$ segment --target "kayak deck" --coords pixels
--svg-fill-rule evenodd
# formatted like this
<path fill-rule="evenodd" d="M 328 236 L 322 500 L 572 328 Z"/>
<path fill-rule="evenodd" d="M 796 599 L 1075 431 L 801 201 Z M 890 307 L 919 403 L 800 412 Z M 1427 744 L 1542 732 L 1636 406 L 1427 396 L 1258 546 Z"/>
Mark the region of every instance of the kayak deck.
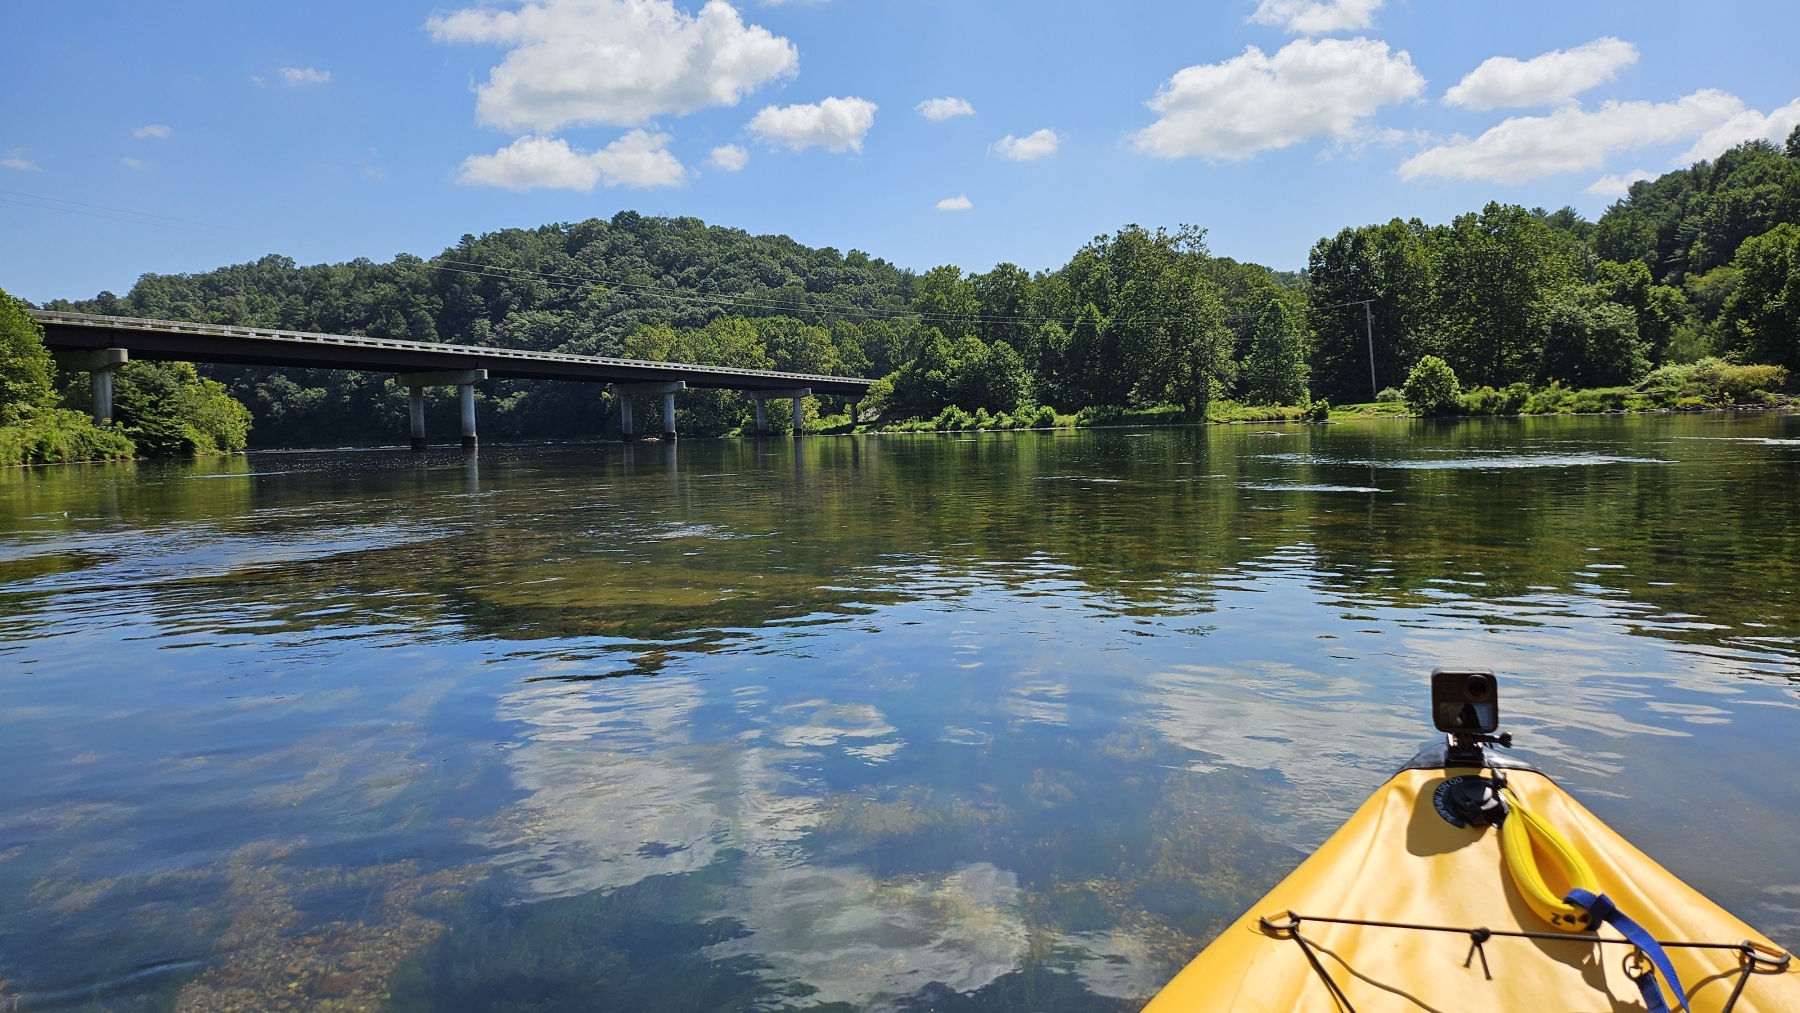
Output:
<path fill-rule="evenodd" d="M 1558 933 L 1531 911 L 1508 872 L 1497 828 L 1454 827 L 1438 814 L 1432 795 L 1446 777 L 1477 772 L 1475 768 L 1434 769 L 1409 766 L 1377 790 L 1322 847 L 1203 951 L 1151 1001 L 1144 1013 L 1325 1013 L 1398 1011 L 1596 1013 L 1643 1008 L 1638 987 L 1625 971 L 1634 950 L 1610 925 L 1595 933 Z M 1800 962 L 1784 960 L 1781 949 L 1648 858 L 1539 772 L 1508 768 L 1505 778 L 1521 801 L 1551 822 L 1585 857 L 1607 895 L 1666 947 L 1697 1013 L 1800 1013 Z"/>

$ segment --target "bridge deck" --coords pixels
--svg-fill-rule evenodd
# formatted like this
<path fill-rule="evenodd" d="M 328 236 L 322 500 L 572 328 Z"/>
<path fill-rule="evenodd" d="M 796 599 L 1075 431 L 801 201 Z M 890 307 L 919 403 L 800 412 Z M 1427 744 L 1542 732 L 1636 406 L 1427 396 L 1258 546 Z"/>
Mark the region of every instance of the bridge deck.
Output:
<path fill-rule="evenodd" d="M 328 368 L 401 373 L 486 369 L 490 377 L 613 383 L 684 381 L 689 387 L 753 391 L 808 388 L 815 394 L 861 397 L 873 382 L 868 379 L 590 356 L 500 348 L 49 311 L 32 310 L 44 328 L 46 345 L 55 350 L 126 348 L 133 358 L 267 366 Z"/>

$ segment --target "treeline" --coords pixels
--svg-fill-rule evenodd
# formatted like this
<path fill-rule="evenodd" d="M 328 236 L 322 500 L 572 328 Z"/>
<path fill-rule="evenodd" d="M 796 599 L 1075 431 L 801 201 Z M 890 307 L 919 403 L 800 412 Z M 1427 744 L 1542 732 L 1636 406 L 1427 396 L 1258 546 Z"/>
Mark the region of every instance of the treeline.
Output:
<path fill-rule="evenodd" d="M 251 422 L 249 410 L 228 395 L 221 383 L 200 377 L 190 363 L 131 362 L 114 371 L 114 409 L 111 417 L 96 423 L 91 416 L 91 392 L 83 375 L 62 374 L 60 387 L 54 361 L 44 344 L 42 329 L 24 304 L 0 290 L 0 465 L 11 465 L 210 454 L 243 449 Z"/>
<path fill-rule="evenodd" d="M 1798 129 L 1783 150 L 1757 141 L 1654 181 L 1638 182 L 1594 224 L 1567 209 L 1553 213 L 1495 204 L 1437 227 L 1413 219 L 1344 230 L 1314 246 L 1308 265 L 1316 394 L 1340 401 L 1372 397 L 1367 367 L 1371 326 L 1378 385 L 1399 385 L 1421 358 L 1432 355 L 1447 363 L 1464 385 L 1498 390 L 1513 387 L 1615 388 L 1639 384 L 1658 367 L 1719 356 L 1794 369 L 1800 365 L 1800 137 Z"/>
<path fill-rule="evenodd" d="M 1196 420 L 1236 415 L 1321 413 L 1321 405 L 1397 399 L 1421 360 L 1441 361 L 1455 380 L 1457 397 L 1430 410 L 1486 412 L 1688 406 L 1738 399 L 1746 374 L 1720 370 L 1767 364 L 1745 396 L 1779 385 L 1800 359 L 1800 130 L 1783 149 L 1760 141 L 1633 188 L 1595 223 L 1574 213 L 1492 204 L 1440 226 L 1413 220 L 1346 229 L 1315 244 L 1303 273 L 1289 274 L 1211 254 L 1199 229 L 1170 232 L 1130 226 L 1086 244 L 1061 269 L 1032 273 L 1006 263 L 974 275 L 948 265 L 917 274 L 871 257 L 680 219 L 635 215 L 469 237 L 435 257 L 301 267 L 280 256 L 197 275 L 145 275 L 128 294 L 51 305 L 84 311 L 881 378 L 860 421 L 895 426 L 1041 424 L 1051 418 Z M 405 396 L 386 374 L 202 366 L 255 414 L 257 446 L 309 446 L 396 441 L 405 430 Z M 502 439 L 591 438 L 613 427 L 608 397 L 585 385 L 490 380 L 477 404 L 483 434 Z M 733 392 L 687 391 L 679 400 L 679 427 L 698 436 L 747 428 L 752 406 Z M 446 393 L 427 407 L 434 430 L 454 431 L 454 407 Z M 809 405 L 809 425 L 849 424 L 838 405 Z M 1632 398 L 1646 382 L 1680 395 Z"/>

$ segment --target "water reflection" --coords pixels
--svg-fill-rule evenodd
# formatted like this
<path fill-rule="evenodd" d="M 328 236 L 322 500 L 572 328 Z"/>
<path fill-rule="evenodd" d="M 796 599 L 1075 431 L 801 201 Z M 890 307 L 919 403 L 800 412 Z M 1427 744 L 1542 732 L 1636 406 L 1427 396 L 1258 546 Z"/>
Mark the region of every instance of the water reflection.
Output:
<path fill-rule="evenodd" d="M 1421 676 L 1433 663 L 1493 665 L 1504 673 L 1506 721 L 1527 751 L 1637 844 L 1775 938 L 1800 943 L 1800 787 L 1779 776 L 1800 715 L 1795 584 L 1800 441 L 1793 418 L 1709 416 L 890 438 L 485 450 L 475 455 L 313 454 L 0 473 L 0 756 L 0 896 L 0 1001 L 34 1009 L 582 1009 L 586 1008 L 1128 1010 L 1331 831 L 1426 735 Z"/>

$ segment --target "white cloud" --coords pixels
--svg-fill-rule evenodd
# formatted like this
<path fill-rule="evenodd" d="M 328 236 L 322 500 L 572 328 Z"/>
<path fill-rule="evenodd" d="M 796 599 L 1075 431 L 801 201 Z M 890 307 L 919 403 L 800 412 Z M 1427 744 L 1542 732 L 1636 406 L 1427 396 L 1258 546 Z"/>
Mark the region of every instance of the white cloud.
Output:
<path fill-rule="evenodd" d="M 1261 0 L 1257 10 L 1248 18 L 1250 22 L 1281 27 L 1291 33 L 1310 36 L 1365 28 L 1372 24 L 1374 15 L 1384 4 L 1384 0 L 1276 0 Z"/>
<path fill-rule="evenodd" d="M 1222 63 L 1191 66 L 1176 73 L 1148 105 L 1162 117 L 1133 137 L 1135 150 L 1165 158 L 1197 156 L 1213 160 L 1239 160 L 1264 150 L 1282 148 L 1320 135 L 1344 140 L 1355 133 L 1361 121 L 1382 107 L 1416 96 L 1426 84 L 1405 50 L 1390 54 L 1387 43 L 1359 38 L 1293 41 L 1271 57 L 1255 46 Z"/>
<path fill-rule="evenodd" d="M 953 117 L 974 115 L 976 111 L 972 105 L 964 99 L 952 97 L 931 98 L 921 102 L 915 107 L 915 111 L 926 118 L 935 121 L 942 121 Z"/>
<path fill-rule="evenodd" d="M 1568 50 L 1555 50 L 1524 61 L 1509 57 L 1490 57 L 1445 93 L 1443 103 L 1481 111 L 1507 107 L 1532 107 L 1559 103 L 1615 77 L 1619 69 L 1637 63 L 1639 53 L 1635 45 L 1613 37 L 1605 37 Z"/>
<path fill-rule="evenodd" d="M 148 163 L 138 159 L 130 157 L 122 157 L 121 162 L 127 167 L 134 170 L 140 170 L 145 167 Z"/>
<path fill-rule="evenodd" d="M 727 144 L 712 149 L 708 162 L 715 167 L 728 172 L 736 172 L 741 170 L 747 163 L 750 153 L 745 149 L 734 144 Z"/>
<path fill-rule="evenodd" d="M 871 127 L 878 108 L 876 104 L 856 97 L 844 98 L 829 97 L 818 103 L 765 107 L 747 126 L 772 144 L 778 142 L 800 152 L 814 145 L 835 153 L 851 150 L 860 152 L 862 139 Z"/>
<path fill-rule="evenodd" d="M 1544 116 L 1509 118 L 1472 140 L 1460 136 L 1424 151 L 1402 163 L 1399 172 L 1403 179 L 1434 178 L 1514 183 L 1560 173 L 1596 169 L 1613 153 L 1697 137 L 1723 124 L 1744 110 L 1742 101 L 1731 94 L 1707 88 L 1670 103 L 1608 101 L 1591 113 L 1571 104 Z"/>
<path fill-rule="evenodd" d="M 1630 186 L 1633 182 L 1656 179 L 1656 175 L 1640 168 L 1631 170 L 1623 175 L 1604 175 L 1586 188 L 1585 192 L 1593 195 L 1607 197 L 1623 197 L 1628 195 Z"/>
<path fill-rule="evenodd" d="M 664 113 L 683 115 L 712 106 L 731 106 L 760 85 L 798 73 L 798 49 L 789 41 L 759 26 L 746 26 L 735 8 L 721 0 L 710 0 L 696 16 L 677 9 L 671 0 L 530 0 L 515 10 L 476 8 L 430 18 L 426 27 L 440 41 L 502 44 L 513 47 L 478 90 L 477 113 L 483 123 L 506 129 L 548 131 L 569 124 L 640 125 Z"/>
<path fill-rule="evenodd" d="M 5 158 L 0 158 L 0 166 L 26 171 L 43 171 L 36 163 L 24 158 L 24 148 L 17 148 L 9 151 Z"/>
<path fill-rule="evenodd" d="M 459 182 L 497 186 L 520 191 L 534 188 L 590 190 L 596 185 L 639 187 L 678 186 L 687 179 L 687 170 L 665 147 L 671 136 L 634 129 L 598 152 L 586 153 L 572 148 L 564 139 L 525 136 L 490 155 L 471 156 L 463 162 Z"/>
<path fill-rule="evenodd" d="M 1800 120 L 1800 97 L 1766 115 L 1753 110 L 1743 110 L 1718 126 L 1702 134 L 1695 144 L 1675 159 L 1675 164 L 1682 165 L 1705 159 L 1711 159 L 1742 142 L 1758 139 L 1768 140 L 1780 145 Z"/>
<path fill-rule="evenodd" d="M 146 138 L 166 138 L 172 135 L 172 128 L 162 124 L 151 124 L 132 130 L 133 137 L 141 139 Z"/>
<path fill-rule="evenodd" d="M 943 199 L 936 203 L 936 209 L 942 211 L 962 211 L 971 209 L 974 205 L 966 195 L 959 195 L 955 197 Z"/>
<path fill-rule="evenodd" d="M 320 71 L 310 67 L 304 68 L 295 68 L 290 67 L 278 69 L 284 83 L 290 86 L 298 86 L 328 83 L 331 78 L 330 71 Z"/>
<path fill-rule="evenodd" d="M 1048 157 L 1056 152 L 1060 143 L 1060 138 L 1053 130 L 1046 128 L 1034 132 L 1021 138 L 1008 134 L 995 144 L 993 149 L 1000 157 L 1015 161 L 1026 162 Z"/>

